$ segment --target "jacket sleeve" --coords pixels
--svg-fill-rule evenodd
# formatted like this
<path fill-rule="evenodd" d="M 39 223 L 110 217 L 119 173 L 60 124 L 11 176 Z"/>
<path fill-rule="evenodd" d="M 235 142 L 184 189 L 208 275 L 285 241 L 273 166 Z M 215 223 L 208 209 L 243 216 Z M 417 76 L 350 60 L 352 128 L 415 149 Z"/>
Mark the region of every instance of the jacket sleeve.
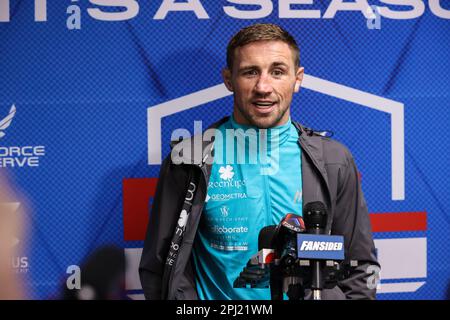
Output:
<path fill-rule="evenodd" d="M 358 260 L 358 267 L 352 270 L 349 276 L 344 280 L 339 282 L 338 285 L 345 295 L 347 299 L 375 299 L 377 281 L 380 269 L 376 256 L 368 210 L 361 186 L 356 165 L 352 156 L 348 150 L 346 150 L 346 159 L 347 165 L 340 170 L 339 177 L 339 187 L 337 193 L 335 217 L 332 229 L 334 234 L 344 235 L 345 247 L 345 257 L 347 261 L 352 260 Z"/>
<path fill-rule="evenodd" d="M 184 194 L 179 191 L 183 190 L 184 182 L 184 172 L 178 166 L 171 164 L 170 155 L 162 163 L 159 178 L 151 210 L 139 268 L 139 273 L 140 279 L 144 293 L 146 299 L 157 300 L 161 299 L 162 285 L 162 280 L 165 262 L 182 203 Z"/>

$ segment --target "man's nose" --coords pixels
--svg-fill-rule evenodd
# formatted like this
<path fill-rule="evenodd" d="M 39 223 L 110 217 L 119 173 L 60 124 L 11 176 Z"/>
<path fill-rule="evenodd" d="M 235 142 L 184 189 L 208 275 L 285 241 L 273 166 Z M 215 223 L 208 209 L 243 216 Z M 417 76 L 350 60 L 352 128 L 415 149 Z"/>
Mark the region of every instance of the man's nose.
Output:
<path fill-rule="evenodd" d="M 254 88 L 257 93 L 262 95 L 266 95 L 271 93 L 273 89 L 272 86 L 269 76 L 265 74 L 262 74 L 259 78 Z"/>

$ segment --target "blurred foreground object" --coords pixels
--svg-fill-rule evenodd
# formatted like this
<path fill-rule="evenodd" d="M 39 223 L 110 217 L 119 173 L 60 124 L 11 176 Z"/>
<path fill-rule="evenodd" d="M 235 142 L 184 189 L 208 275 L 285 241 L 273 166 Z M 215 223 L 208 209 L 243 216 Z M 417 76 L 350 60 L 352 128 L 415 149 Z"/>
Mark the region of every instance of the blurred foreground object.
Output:
<path fill-rule="evenodd" d="M 8 182 L 4 172 L 0 172 L 0 300 L 11 299 L 22 299 L 24 298 L 18 276 L 13 266 L 13 262 L 16 257 L 20 256 L 19 249 L 19 245 L 20 239 L 23 233 L 22 212 L 21 204 L 15 197 Z"/>
<path fill-rule="evenodd" d="M 113 246 L 107 246 L 99 248 L 85 260 L 80 269 L 81 285 L 80 289 L 70 289 L 65 285 L 62 298 L 66 300 L 116 300 L 127 299 L 125 292 L 125 270 L 126 264 L 123 249 Z"/>

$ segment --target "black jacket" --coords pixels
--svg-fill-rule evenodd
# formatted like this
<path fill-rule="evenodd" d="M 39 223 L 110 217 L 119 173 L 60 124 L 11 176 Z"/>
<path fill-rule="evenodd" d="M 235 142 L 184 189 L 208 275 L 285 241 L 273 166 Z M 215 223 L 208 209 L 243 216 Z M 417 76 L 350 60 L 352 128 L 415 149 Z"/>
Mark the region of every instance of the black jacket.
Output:
<path fill-rule="evenodd" d="M 203 209 L 211 168 L 211 158 L 205 161 L 206 156 L 213 146 L 213 142 L 205 141 L 203 145 L 203 153 L 192 157 L 186 156 L 181 164 L 173 164 L 170 155 L 162 162 L 157 189 L 154 199 L 139 269 L 140 278 L 146 299 L 197 299 L 194 271 L 191 261 L 191 251 Z M 367 273 L 367 268 L 372 265 L 379 267 L 376 257 L 367 208 L 358 176 L 358 172 L 350 151 L 341 144 L 293 122 L 299 132 L 299 144 L 302 150 L 302 166 L 303 204 L 315 201 L 322 201 L 328 208 L 327 234 L 344 235 L 345 260 L 359 260 L 359 265 L 348 278 L 341 282 L 333 289 L 323 291 L 321 299 L 375 299 L 375 289 L 369 289 L 367 285 L 368 278 L 372 274 Z M 194 174 L 200 175 L 198 188 L 192 203 L 192 212 L 185 228 L 185 232 L 176 262 L 170 270 L 165 265 L 172 239 L 189 184 Z M 192 146 L 195 138 L 185 140 L 174 146 L 173 152 L 181 147 Z M 211 126 L 218 127 L 229 118 L 225 118 Z M 167 282 L 163 283 L 163 275 L 166 271 Z"/>

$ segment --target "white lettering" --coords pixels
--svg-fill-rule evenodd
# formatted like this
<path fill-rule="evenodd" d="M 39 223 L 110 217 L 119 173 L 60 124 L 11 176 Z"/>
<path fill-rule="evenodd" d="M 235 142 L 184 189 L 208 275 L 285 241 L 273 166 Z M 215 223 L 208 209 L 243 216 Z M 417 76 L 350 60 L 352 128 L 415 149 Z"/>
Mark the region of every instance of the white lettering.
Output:
<path fill-rule="evenodd" d="M 300 248 L 300 251 L 338 251 L 342 250 L 342 243 L 338 242 L 315 241 L 303 241 Z"/>
<path fill-rule="evenodd" d="M 38 146 L 34 147 L 34 155 L 37 156 L 44 156 L 45 154 L 45 147 L 43 146 Z"/>
<path fill-rule="evenodd" d="M 0 22 L 9 22 L 10 20 L 10 0 L 0 0 Z"/>
<path fill-rule="evenodd" d="M 226 233 L 246 233 L 248 232 L 248 228 L 246 227 L 230 227 L 228 228 L 224 226 L 213 226 L 212 225 L 211 230 L 213 233 L 221 234 Z"/>
<path fill-rule="evenodd" d="M 66 27 L 70 30 L 77 30 L 81 29 L 81 11 L 79 6 L 75 5 L 72 5 L 67 8 L 66 13 L 70 14 L 67 19 L 66 22 Z"/>
<path fill-rule="evenodd" d="M 0 147 L 0 157 L 17 157 L 24 156 L 22 157 L 39 156 L 37 157 L 46 155 L 45 154 L 45 147 L 43 146 L 28 146 L 20 147 L 16 146 L 13 146 L 9 147 Z"/>
<path fill-rule="evenodd" d="M 97 8 L 88 8 L 87 11 L 90 16 L 95 19 L 105 21 L 122 21 L 131 19 L 137 16 L 139 9 L 139 3 L 135 0 L 90 0 L 90 3 L 100 6 L 109 7 L 122 7 L 126 9 L 126 10 L 119 12 L 106 12 L 101 10 Z"/>
<path fill-rule="evenodd" d="M 174 164 L 179 164 L 183 163 L 183 158 L 190 159 L 191 159 L 191 146 L 183 143 L 177 143 L 173 148 L 171 152 L 171 159 Z M 190 133 L 187 129 L 179 128 L 172 132 L 171 139 L 172 142 L 176 142 L 190 137 Z"/>
<path fill-rule="evenodd" d="M 35 21 L 40 22 L 46 22 L 47 20 L 47 0 L 35 0 Z"/>
<path fill-rule="evenodd" d="M 171 248 L 176 251 L 178 251 L 179 247 L 179 245 L 173 242 L 171 242 Z"/>
<path fill-rule="evenodd" d="M 66 283 L 66 285 L 69 290 L 78 289 L 78 291 L 81 287 L 81 271 L 79 266 L 75 265 L 72 265 L 67 268 L 66 273 L 71 275 L 67 278 Z"/>
<path fill-rule="evenodd" d="M 305 8 L 319 2 L 312 0 L 278 0 L 278 18 L 283 19 L 333 19 L 338 11 L 358 11 L 364 15 L 366 19 L 373 19 L 373 12 L 370 8 L 369 3 L 375 3 L 377 0 L 328 0 L 329 4 L 323 16 L 320 8 Z M 123 21 L 132 19 L 138 15 L 140 8 L 138 0 L 89 0 L 90 4 L 98 7 L 87 8 L 87 12 L 92 18 L 103 21 Z M 268 17 L 273 13 L 275 1 L 271 0 L 227 0 L 227 4 L 223 6 L 223 10 L 229 17 L 237 19 L 260 19 Z M 421 0 L 378 0 L 382 4 L 386 4 L 380 6 L 380 15 L 386 18 L 400 20 L 417 18 L 423 15 L 427 1 Z M 210 19 L 200 0 L 161 0 L 161 4 L 152 19 L 161 20 L 166 18 L 169 12 L 184 11 L 192 11 L 198 19 Z M 81 12 L 79 6 L 71 5 L 66 9 L 66 13 L 71 15 L 67 18 L 66 25 L 69 30 L 80 29 L 81 25 Z M 47 22 L 47 0 L 34 0 L 34 21 L 39 22 Z M 435 16 L 445 19 L 450 19 L 450 9 L 444 8 L 441 0 L 427 0 L 431 11 Z M 0 22 L 10 22 L 11 16 L 11 0 L 0 0 Z M 99 7 L 120 8 L 120 11 L 103 10 Z M 409 9 L 396 10 L 399 5 Z M 252 6 L 252 9 L 245 10 L 242 6 Z M 70 0 L 75 3 L 80 0 Z M 368 29 L 380 29 L 372 27 Z"/>
<path fill-rule="evenodd" d="M 372 6 L 368 8 L 367 7 L 367 12 L 370 16 L 370 17 L 367 21 L 367 27 L 369 30 L 373 30 L 375 29 L 380 30 L 381 28 L 381 16 L 379 12 L 379 10 L 377 6 Z"/>
<path fill-rule="evenodd" d="M 244 193 L 232 193 L 230 194 L 215 194 L 211 195 L 211 199 L 214 201 L 226 201 L 234 199 L 243 199 L 247 198 L 247 195 Z"/>
<path fill-rule="evenodd" d="M 203 315 L 203 316 L 205 319 L 208 315 L 211 307 L 194 307 L 183 305 L 183 307 L 177 307 L 176 315 Z"/>
<path fill-rule="evenodd" d="M 37 22 L 46 22 L 47 20 L 47 0 L 34 0 L 35 6 L 34 15 L 36 23 Z M 0 22 L 9 22 L 10 20 L 10 0 L 0 0 Z"/>
<path fill-rule="evenodd" d="M 214 163 L 219 164 L 223 164 L 223 154 L 221 148 L 217 149 L 211 148 L 207 148 L 209 149 L 205 152 L 205 156 L 204 159 L 205 163 L 211 165 Z M 203 135 L 203 140 L 206 142 L 212 142 L 217 140 L 218 141 L 223 141 L 223 136 L 221 131 L 216 129 L 217 128 L 210 128 L 206 130 L 205 131 Z"/>
<path fill-rule="evenodd" d="M 209 181 L 208 188 L 218 188 L 235 187 L 240 188 L 245 185 L 245 180 L 232 180 L 230 181 L 224 181 L 214 182 L 210 182 Z"/>
<path fill-rule="evenodd" d="M 287 0 L 283 1 L 279 1 L 279 18 L 313 18 L 311 19 L 320 18 L 321 14 L 320 10 L 295 10 L 291 9 L 291 5 L 296 4 L 313 4 L 313 0 Z"/>
<path fill-rule="evenodd" d="M 310 241 L 303 241 L 301 245 L 301 246 L 300 250 L 303 251 L 305 251 L 308 243 Z"/>
<path fill-rule="evenodd" d="M 22 167 L 39 167 L 39 158 L 37 157 L 26 157 L 22 158 L 16 157 L 0 157 L 0 168 L 6 168 L 10 167 L 12 168 L 17 167 L 21 168 Z"/>
<path fill-rule="evenodd" d="M 412 10 L 404 11 L 396 11 L 392 10 L 385 6 L 379 6 L 379 12 L 381 16 L 392 19 L 396 19 L 400 20 L 407 19 L 413 19 L 419 17 L 423 14 L 425 10 L 425 6 L 422 0 L 380 0 L 380 2 L 393 5 L 402 6 L 408 6 L 413 7 Z"/>
<path fill-rule="evenodd" d="M 181 236 L 183 233 L 183 229 L 177 226 L 176 230 L 175 234 L 176 232 L 176 235 Z"/>
<path fill-rule="evenodd" d="M 235 4 L 246 5 L 255 5 L 260 6 L 260 9 L 252 11 L 246 10 L 240 10 L 233 6 L 226 6 L 223 8 L 225 13 L 229 16 L 238 19 L 257 19 L 264 18 L 268 16 L 272 13 L 273 9 L 273 5 L 271 0 L 227 0 L 227 2 Z"/>
<path fill-rule="evenodd" d="M 189 195 L 186 195 L 186 199 L 184 200 L 188 201 L 191 201 L 193 199 L 195 190 L 196 190 L 196 185 L 192 182 L 190 182 L 190 188 L 188 188 L 188 191 Z"/>
<path fill-rule="evenodd" d="M 162 20 L 166 18 L 167 14 L 171 11 L 193 11 L 196 15 L 198 19 L 210 19 L 207 13 L 199 0 L 187 0 L 187 2 L 182 3 L 178 2 L 174 2 L 177 0 L 164 0 L 154 17 L 154 19 L 158 20 Z"/>
<path fill-rule="evenodd" d="M 437 16 L 441 18 L 448 19 L 450 19 L 450 10 L 445 10 L 440 4 L 440 0 L 429 0 L 429 5 L 432 12 Z"/>
<path fill-rule="evenodd" d="M 344 0 L 333 0 L 330 4 L 323 17 L 323 18 L 328 19 L 334 18 L 337 12 L 340 11 L 359 11 L 364 15 L 366 19 L 370 19 L 370 15 L 367 13 L 367 9 L 369 6 L 367 0 L 355 0 L 355 2 L 344 2 Z"/>

